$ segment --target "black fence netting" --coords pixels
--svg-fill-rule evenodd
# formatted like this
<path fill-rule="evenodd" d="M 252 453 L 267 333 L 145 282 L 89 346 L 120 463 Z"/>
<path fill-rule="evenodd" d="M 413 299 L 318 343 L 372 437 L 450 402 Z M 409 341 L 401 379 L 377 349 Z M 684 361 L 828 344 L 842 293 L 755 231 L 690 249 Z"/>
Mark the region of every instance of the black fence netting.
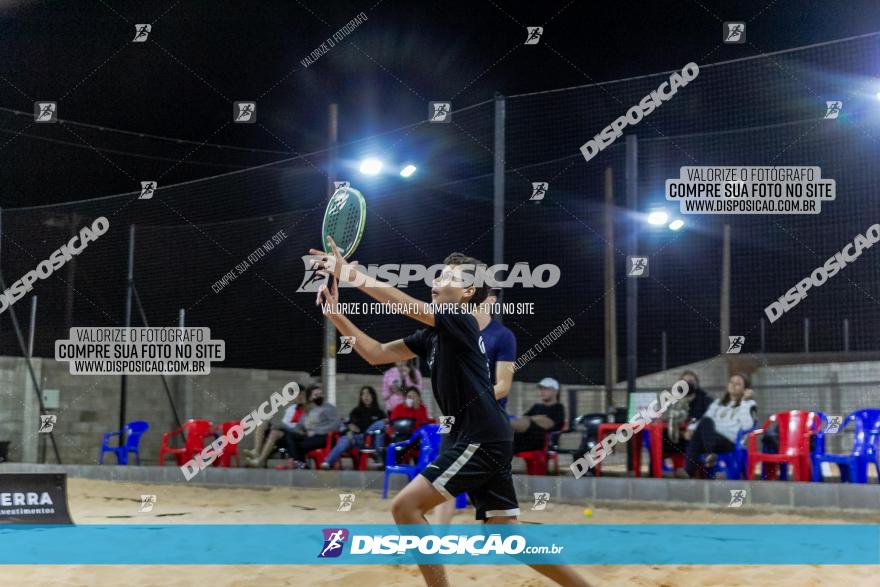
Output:
<path fill-rule="evenodd" d="M 367 197 L 367 225 L 356 259 L 363 264 L 435 264 L 455 250 L 492 262 L 494 230 L 503 230 L 505 264 L 558 265 L 561 278 L 553 288 L 511 286 L 503 295 L 515 311 L 502 317 L 524 351 L 569 319 L 575 326 L 523 366 L 524 380 L 550 375 L 571 383 L 602 383 L 604 298 L 616 298 L 620 357 L 624 354 L 626 236 L 637 227 L 640 253 L 650 258 L 650 276 L 639 281 L 639 373 L 702 359 L 719 354 L 723 225 L 731 226 L 731 334 L 744 335 L 746 352 L 804 351 L 804 318 L 810 318 L 810 351 L 878 350 L 879 251 L 869 250 L 772 324 L 761 324 L 765 308 L 880 218 L 880 201 L 877 197 L 880 113 L 874 70 L 880 58 L 877 35 L 732 62 L 702 66 L 697 77 L 626 133 L 638 136 L 638 211 L 625 210 L 625 136 L 587 162 L 578 148 L 669 78 L 669 73 L 506 98 L 503 221 L 494 218 L 495 106 L 492 101 L 454 112 L 451 124 L 422 123 L 348 143 L 343 128 L 333 179 L 352 181 Z M 7 287 L 51 255 L 73 232 L 104 215 L 111 229 L 12 306 L 25 325 L 30 295 L 39 295 L 35 355 L 54 356 L 54 342 L 72 326 L 123 326 L 130 226 L 134 226 L 134 281 L 150 325 L 176 325 L 182 308 L 189 326 L 210 326 L 213 337 L 226 340 L 226 366 L 319 371 L 323 321 L 311 293 L 298 291 L 306 273 L 302 256 L 318 243 L 327 195 L 329 150 L 253 167 L 253 158 L 224 150 L 220 162 L 244 167 L 195 181 L 159 187 L 152 199 L 138 199 L 138 192 L 57 206 L 2 211 L 2 271 Z M 664 198 L 664 181 L 679 176 L 680 166 L 815 166 L 836 182 L 837 198 L 816 215 L 685 215 Z M 603 175 L 612 167 L 615 199 L 615 287 L 607 291 L 603 279 Z M 400 164 L 410 155 L 421 168 L 411 180 L 366 178 L 356 171 L 360 158 L 382 150 L 394 152 Z M 367 333 L 381 340 L 403 337 L 416 326 L 397 316 L 369 315 L 354 318 Z M 644 224 L 643 213 L 662 206 L 686 223 L 680 231 Z M 7 311 L 0 315 L 0 353 L 19 354 Z M 103 151 L 94 165 L 118 164 L 136 185 L 147 173 L 124 170 L 127 162 Z M 377 372 L 352 356 L 340 356 L 341 372 Z M 829 99 L 844 103 L 838 119 L 824 119 Z M 422 281 L 407 288 L 416 298 L 427 299 L 430 287 Z M 369 301 L 363 294 L 343 289 L 342 301 Z M 547 182 L 544 199 L 533 199 L 535 183 Z M 185 158 L 192 146 L 181 147 L 167 156 Z M 269 241 L 272 245 L 250 262 L 247 258 Z M 277 210 L 274 214 L 248 214 L 248 209 Z M 663 332 L 668 343 L 665 358 L 660 350 Z M 142 324 L 135 306 L 133 324 Z"/>

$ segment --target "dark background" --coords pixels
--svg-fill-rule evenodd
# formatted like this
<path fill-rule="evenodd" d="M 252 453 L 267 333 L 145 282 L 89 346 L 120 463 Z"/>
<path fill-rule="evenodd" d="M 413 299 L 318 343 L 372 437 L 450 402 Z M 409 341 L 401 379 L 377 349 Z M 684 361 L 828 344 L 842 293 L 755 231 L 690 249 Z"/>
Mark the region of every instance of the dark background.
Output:
<path fill-rule="evenodd" d="M 622 209 L 617 214 L 617 288 L 606 293 L 602 281 L 601 172 L 612 165 L 618 206 L 624 199 L 622 139 L 587 165 L 576 149 L 688 61 L 701 64 L 700 78 L 631 131 L 640 138 L 640 199 L 646 207 L 662 200 L 663 179 L 677 176 L 680 165 L 818 165 L 838 182 L 838 198 L 818 216 L 691 217 L 681 233 L 644 232 L 640 251 L 653 257 L 651 278 L 640 285 L 639 373 L 660 369 L 660 333 L 667 332 L 669 366 L 717 355 L 721 224 L 728 221 L 733 229 L 732 332 L 747 335 L 746 350 L 755 353 L 762 309 L 880 217 L 877 201 L 878 44 L 875 36 L 779 55 L 781 50 L 871 33 L 879 28 L 877 2 L 623 2 L 611 3 L 405 2 L 386 0 L 378 3 L 236 2 L 3 2 L 0 14 L 0 205 L 3 209 L 1 264 L 7 287 L 68 239 L 71 230 L 102 214 L 111 219 L 111 231 L 33 292 L 40 296 L 35 353 L 48 357 L 68 326 L 122 326 L 129 225 L 136 225 L 135 281 L 151 325 L 176 325 L 178 308 L 187 309 L 187 324 L 212 327 L 212 335 L 227 341 L 227 366 L 318 370 L 321 323 L 310 296 L 295 291 L 302 277 L 301 255 L 316 242 L 327 189 L 327 105 L 339 103 L 339 179 L 349 179 L 368 196 L 368 226 L 357 258 L 363 263 L 436 263 L 453 249 L 491 260 L 493 100 L 496 91 L 511 97 L 507 101 L 505 261 L 560 264 L 564 281 L 549 291 L 511 290 L 506 301 L 534 301 L 537 315 L 508 318 L 522 352 L 571 316 L 577 326 L 525 368 L 524 380 L 550 375 L 571 383 L 602 382 L 602 298 L 617 295 L 620 350 L 624 351 L 623 240 L 632 218 Z M 768 330 L 766 351 L 802 351 L 802 318 L 812 319 L 813 350 L 841 350 L 841 320 L 851 320 L 851 350 L 877 350 L 878 263 L 868 253 Z M 290 238 L 218 294 L 210 286 L 281 228 Z M 370 180 L 356 174 L 357 161 L 376 152 L 395 164 L 413 161 L 420 169 L 408 182 L 392 175 Z M 361 11 L 369 18 L 307 69 L 299 62 Z M 358 323 L 378 339 L 398 338 L 413 329 L 406 320 L 369 317 Z M 63 125 L 35 125 L 31 114 L 34 100 L 57 100 Z M 453 100 L 453 125 L 425 124 L 429 100 Z M 231 124 L 233 100 L 257 100 L 258 124 Z M 722 45 L 722 20 L 747 21 L 747 44 Z M 7 311 L 0 315 L 0 352 L 19 355 Z M 821 121 L 825 99 L 842 99 L 846 106 L 839 122 Z M 552 189 L 544 203 L 529 203 L 531 181 L 549 181 Z M 134 192 L 148 178 L 161 184 L 153 201 L 138 201 Z M 340 371 L 376 371 L 354 357 L 340 358 Z M 131 43 L 137 23 L 153 23 L 147 43 Z M 544 26 L 540 44 L 525 47 L 526 26 Z M 24 324 L 30 295 L 13 307 Z M 71 325 L 65 309 L 73 299 Z"/>

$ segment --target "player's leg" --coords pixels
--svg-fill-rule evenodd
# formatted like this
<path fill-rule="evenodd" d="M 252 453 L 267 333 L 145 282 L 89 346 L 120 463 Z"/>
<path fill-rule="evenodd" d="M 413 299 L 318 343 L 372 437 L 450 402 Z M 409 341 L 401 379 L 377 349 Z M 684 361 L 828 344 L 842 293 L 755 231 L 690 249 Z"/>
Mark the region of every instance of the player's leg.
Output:
<path fill-rule="evenodd" d="M 456 510 L 456 504 L 454 500 L 447 500 L 442 503 L 432 512 L 436 517 L 435 524 L 449 525 Z"/>
<path fill-rule="evenodd" d="M 519 524 L 520 509 L 513 482 L 511 466 L 512 454 L 512 443 L 499 443 L 490 445 L 485 444 L 480 447 L 475 464 L 485 470 L 488 478 L 473 491 L 467 491 L 476 509 L 476 518 L 490 524 Z M 532 568 L 561 585 L 568 587 L 589 587 L 588 583 L 576 573 L 572 567 L 562 564 L 529 564 Z"/>
<path fill-rule="evenodd" d="M 394 519 L 398 525 L 407 524 L 429 524 L 424 514 L 444 501 L 449 499 L 437 490 L 427 478 L 418 474 L 407 486 L 396 495 L 392 502 L 391 508 Z M 418 565 L 426 584 L 430 587 L 447 587 L 448 583 L 444 569 L 442 565 Z"/>
<path fill-rule="evenodd" d="M 564 564 L 530 564 L 529 566 L 555 582 L 566 587 L 591 587 L 580 575 L 578 575 L 571 566 Z M 516 516 L 491 516 L 486 519 L 484 523 L 491 524 L 519 524 L 520 522 Z"/>

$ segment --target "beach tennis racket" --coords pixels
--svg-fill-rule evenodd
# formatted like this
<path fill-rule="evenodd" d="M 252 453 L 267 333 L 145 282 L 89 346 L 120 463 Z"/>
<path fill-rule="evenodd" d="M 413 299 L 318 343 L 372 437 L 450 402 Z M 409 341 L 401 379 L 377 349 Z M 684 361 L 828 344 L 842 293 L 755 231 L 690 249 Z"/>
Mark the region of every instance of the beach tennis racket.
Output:
<path fill-rule="evenodd" d="M 332 254 L 332 250 L 328 242 L 328 236 L 333 238 L 340 253 L 346 259 L 350 258 L 359 244 L 363 235 L 366 218 L 366 201 L 359 190 L 349 187 L 340 187 L 334 193 L 327 205 L 323 220 L 321 241 L 324 251 Z"/>
<path fill-rule="evenodd" d="M 355 251 L 362 238 L 366 219 L 366 203 L 362 194 L 359 190 L 349 187 L 340 187 L 334 193 L 327 204 L 322 225 L 322 248 L 327 253 L 332 254 L 332 248 L 328 241 L 328 236 L 332 238 L 343 258 L 348 259 Z M 326 284 L 327 288 L 332 288 L 334 283 L 334 277 L 329 274 Z"/>

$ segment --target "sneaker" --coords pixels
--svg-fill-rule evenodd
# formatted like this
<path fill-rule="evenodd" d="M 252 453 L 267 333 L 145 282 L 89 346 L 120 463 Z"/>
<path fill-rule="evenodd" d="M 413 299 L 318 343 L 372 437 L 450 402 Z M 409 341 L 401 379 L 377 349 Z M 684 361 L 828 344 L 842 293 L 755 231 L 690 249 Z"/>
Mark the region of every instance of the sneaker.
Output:
<path fill-rule="evenodd" d="M 277 464 L 274 468 L 277 470 L 287 470 L 294 469 L 294 463 L 295 463 L 294 459 L 289 459 L 286 463 L 278 465 Z"/>
<path fill-rule="evenodd" d="M 246 457 L 252 459 L 256 459 L 258 455 L 256 451 L 252 449 L 244 449 L 240 452 Z"/>
<path fill-rule="evenodd" d="M 246 457 L 244 460 L 245 466 L 251 468 L 260 468 L 264 465 L 257 459 L 255 458 Z"/>
<path fill-rule="evenodd" d="M 289 459 L 287 463 L 275 466 L 275 470 L 284 470 L 301 469 L 305 469 L 306 467 L 305 463 L 303 463 L 294 459 Z"/>
<path fill-rule="evenodd" d="M 322 462 L 319 468 L 322 470 L 329 470 L 331 467 L 331 465 L 326 462 Z"/>

